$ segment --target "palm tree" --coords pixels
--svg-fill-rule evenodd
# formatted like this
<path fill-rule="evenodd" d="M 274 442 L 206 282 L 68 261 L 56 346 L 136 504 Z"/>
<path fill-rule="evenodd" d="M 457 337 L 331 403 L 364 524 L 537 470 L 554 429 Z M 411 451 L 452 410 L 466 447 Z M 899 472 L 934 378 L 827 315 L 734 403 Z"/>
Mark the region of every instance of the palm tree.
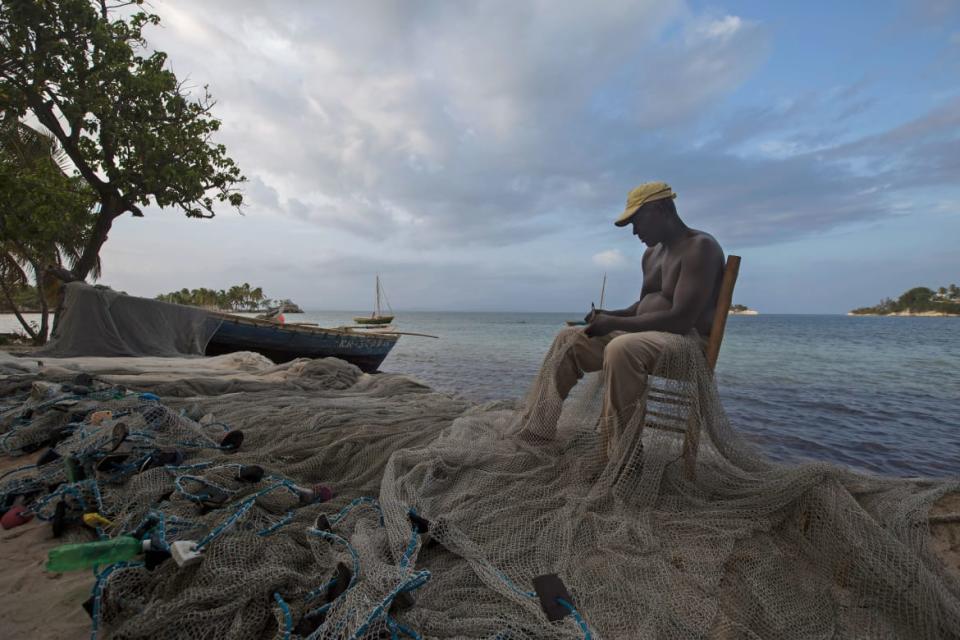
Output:
<path fill-rule="evenodd" d="M 73 267 L 83 252 L 86 233 L 92 221 L 93 194 L 84 182 L 71 177 L 68 158 L 51 135 L 26 125 L 14 117 L 0 117 L 0 173 L 4 177 L 0 194 L 0 289 L 27 334 L 36 345 L 45 343 L 48 336 L 49 309 L 60 292 L 60 281 L 53 276 L 51 268 L 63 268 L 65 263 Z M 31 279 L 35 286 L 41 321 L 39 327 L 34 327 L 24 319 L 13 300 L 14 292 L 31 286 Z M 98 260 L 91 275 L 95 279 L 99 277 L 101 264 Z"/>

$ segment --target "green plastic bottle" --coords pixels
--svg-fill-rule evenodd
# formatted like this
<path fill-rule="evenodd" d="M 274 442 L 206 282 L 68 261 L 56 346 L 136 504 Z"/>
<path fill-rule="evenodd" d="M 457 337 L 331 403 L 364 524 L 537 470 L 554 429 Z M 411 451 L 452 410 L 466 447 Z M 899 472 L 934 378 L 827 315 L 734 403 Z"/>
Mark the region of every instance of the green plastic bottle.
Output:
<path fill-rule="evenodd" d="M 146 540 L 141 541 L 134 537 L 125 535 L 116 538 L 85 543 L 62 545 L 50 550 L 48 554 L 47 570 L 53 572 L 63 572 L 90 568 L 99 565 L 106 565 L 117 562 L 132 559 L 149 549 L 150 541 Z"/>

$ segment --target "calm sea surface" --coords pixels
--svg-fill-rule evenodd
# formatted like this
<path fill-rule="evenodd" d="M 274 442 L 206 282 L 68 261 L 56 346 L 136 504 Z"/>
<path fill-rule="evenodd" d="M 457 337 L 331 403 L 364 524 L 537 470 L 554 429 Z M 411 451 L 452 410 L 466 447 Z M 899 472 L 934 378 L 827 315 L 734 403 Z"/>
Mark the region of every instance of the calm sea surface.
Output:
<path fill-rule="evenodd" d="M 825 459 L 874 472 L 893 475 L 960 476 L 960 318 L 894 318 L 805 315 L 730 316 L 716 372 L 722 399 L 733 424 L 777 460 Z M 381 369 L 409 374 L 434 388 L 478 401 L 522 396 L 541 364 L 543 355 L 563 321 L 583 314 L 527 313 L 456 313 L 400 312 L 394 324 L 398 330 L 438 335 L 440 340 L 403 336 Z M 310 321 L 326 326 L 350 324 L 355 312 L 318 312 L 288 316 L 288 321 Z"/>

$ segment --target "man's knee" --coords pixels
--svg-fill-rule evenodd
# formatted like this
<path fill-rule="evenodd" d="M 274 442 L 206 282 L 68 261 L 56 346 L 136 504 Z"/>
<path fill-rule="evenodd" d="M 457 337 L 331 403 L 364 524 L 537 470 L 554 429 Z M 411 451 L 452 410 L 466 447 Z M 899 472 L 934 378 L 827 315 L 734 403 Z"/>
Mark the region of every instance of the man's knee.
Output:
<path fill-rule="evenodd" d="M 635 334 L 626 334 L 618 336 L 609 342 L 604 349 L 603 355 L 604 365 L 605 368 L 617 363 L 623 363 L 631 357 L 631 345 L 632 347 L 631 337 Z"/>
<path fill-rule="evenodd" d="M 661 352 L 660 342 L 655 332 L 639 332 L 617 336 L 606 345 L 603 355 L 603 362 L 604 370 L 609 372 L 627 369 L 645 373 L 652 371 Z"/>

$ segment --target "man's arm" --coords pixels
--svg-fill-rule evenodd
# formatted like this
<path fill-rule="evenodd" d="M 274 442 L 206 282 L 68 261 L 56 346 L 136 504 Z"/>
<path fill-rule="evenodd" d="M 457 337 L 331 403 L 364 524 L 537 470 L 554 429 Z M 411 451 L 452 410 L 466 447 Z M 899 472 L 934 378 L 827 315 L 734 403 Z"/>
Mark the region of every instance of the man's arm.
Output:
<path fill-rule="evenodd" d="M 650 331 L 665 331 L 680 334 L 687 334 L 694 326 L 710 299 L 722 261 L 718 255 L 719 247 L 705 238 L 696 241 L 682 259 L 680 275 L 674 291 L 671 309 L 661 311 L 654 311 L 631 317 L 623 317 L 608 315 L 599 316 L 584 329 L 588 336 L 601 336 L 616 330 L 631 332 Z"/>
<path fill-rule="evenodd" d="M 617 310 L 605 310 L 599 309 L 596 311 L 597 315 L 607 315 L 617 317 L 632 317 L 636 315 L 636 310 L 642 299 L 648 293 L 646 280 L 645 278 L 640 295 L 639 300 L 626 308 Z M 653 253 L 653 247 L 650 247 L 645 250 L 641 260 L 643 273 L 647 274 L 647 264 L 649 256 Z M 592 320 L 588 317 L 588 323 Z"/>
<path fill-rule="evenodd" d="M 605 310 L 597 309 L 597 315 L 602 315 L 616 317 L 630 317 L 636 315 L 636 309 L 639 304 L 639 300 L 627 308 L 618 310 Z"/>

